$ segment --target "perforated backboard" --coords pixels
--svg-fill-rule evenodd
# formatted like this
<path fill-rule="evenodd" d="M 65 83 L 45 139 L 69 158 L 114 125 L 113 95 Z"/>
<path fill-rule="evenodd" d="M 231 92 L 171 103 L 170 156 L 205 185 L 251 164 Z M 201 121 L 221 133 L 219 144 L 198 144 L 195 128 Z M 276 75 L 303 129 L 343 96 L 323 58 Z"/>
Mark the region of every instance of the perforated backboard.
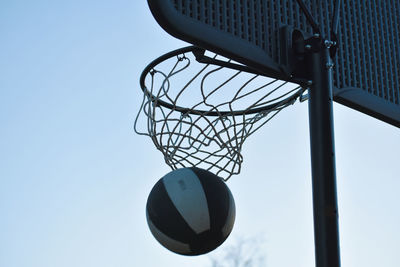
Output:
<path fill-rule="evenodd" d="M 167 32 L 178 38 L 235 60 L 274 77 L 284 79 L 290 77 L 293 68 L 288 50 L 290 42 L 290 29 L 299 29 L 305 34 L 313 34 L 312 28 L 295 0 L 179 0 L 148 0 L 151 11 L 158 22 Z M 394 125 L 400 128 L 400 50 L 398 46 L 400 42 L 400 0 L 365 1 L 354 0 L 350 1 L 342 1 L 338 34 L 338 48 L 335 60 L 334 79 L 334 100 L 338 102 Z M 304 0 L 321 29 L 322 36 L 329 36 L 335 1 Z"/>

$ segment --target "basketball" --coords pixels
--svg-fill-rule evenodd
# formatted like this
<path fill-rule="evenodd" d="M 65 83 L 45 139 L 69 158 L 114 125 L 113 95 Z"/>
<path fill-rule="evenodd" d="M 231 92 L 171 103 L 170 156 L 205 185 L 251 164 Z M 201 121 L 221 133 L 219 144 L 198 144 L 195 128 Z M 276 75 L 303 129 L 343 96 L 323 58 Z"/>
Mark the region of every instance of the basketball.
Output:
<path fill-rule="evenodd" d="M 175 170 L 162 177 L 154 186 L 151 191 L 147 200 L 146 211 L 147 222 L 152 234 L 161 245 L 173 252 L 183 255 L 199 255 L 207 253 L 213 250 L 223 243 L 231 232 L 234 224 L 235 216 L 235 206 L 233 197 L 229 189 L 221 178 L 210 172 L 199 168 L 192 167 Z"/>

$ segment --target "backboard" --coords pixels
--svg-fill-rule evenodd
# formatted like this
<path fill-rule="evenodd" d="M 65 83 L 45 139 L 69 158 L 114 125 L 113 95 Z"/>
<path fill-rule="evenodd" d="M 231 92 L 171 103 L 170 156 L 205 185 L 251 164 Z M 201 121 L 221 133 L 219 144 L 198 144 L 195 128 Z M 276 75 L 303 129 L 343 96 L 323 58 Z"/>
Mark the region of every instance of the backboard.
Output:
<path fill-rule="evenodd" d="M 313 31 L 304 14 L 295 0 L 238 0 L 234 1 L 214 0 L 148 0 L 150 8 L 156 20 L 170 34 L 180 39 L 227 57 L 262 72 L 271 77 L 289 80 L 293 72 L 293 58 L 291 54 L 291 32 L 296 28 L 306 35 L 312 35 Z M 342 1 L 339 20 L 337 54 L 335 58 L 334 81 L 334 100 L 340 103 L 396 126 L 400 128 L 400 50 L 397 46 L 400 42 L 400 2 L 395 0 L 367 1 L 356 0 L 352 1 Z M 320 27 L 322 36 L 329 36 L 335 1 L 304 0 L 305 4 Z"/>

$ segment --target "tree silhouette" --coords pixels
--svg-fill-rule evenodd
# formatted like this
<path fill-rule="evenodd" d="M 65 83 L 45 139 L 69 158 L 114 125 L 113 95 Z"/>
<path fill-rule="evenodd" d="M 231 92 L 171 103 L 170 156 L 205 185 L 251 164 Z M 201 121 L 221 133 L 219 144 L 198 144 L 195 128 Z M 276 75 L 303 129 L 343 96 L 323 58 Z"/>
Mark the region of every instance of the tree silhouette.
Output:
<path fill-rule="evenodd" d="M 234 244 L 223 249 L 215 253 L 209 258 L 211 262 L 211 267 L 258 267 L 265 266 L 265 257 L 261 250 L 262 238 L 258 237 L 253 237 L 249 238 L 238 238 Z"/>

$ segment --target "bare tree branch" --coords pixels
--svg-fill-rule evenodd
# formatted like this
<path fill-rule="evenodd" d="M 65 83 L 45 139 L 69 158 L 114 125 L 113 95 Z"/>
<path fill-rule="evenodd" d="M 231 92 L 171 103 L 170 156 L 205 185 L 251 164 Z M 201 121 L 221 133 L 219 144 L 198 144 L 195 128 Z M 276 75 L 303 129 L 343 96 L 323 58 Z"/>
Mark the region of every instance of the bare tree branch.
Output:
<path fill-rule="evenodd" d="M 238 238 L 234 245 L 228 247 L 224 249 L 218 253 L 209 258 L 211 262 L 211 267 L 257 267 L 265 266 L 265 257 L 261 250 L 263 239 L 259 237 L 254 237 L 246 238 L 240 237 L 242 238 Z"/>

